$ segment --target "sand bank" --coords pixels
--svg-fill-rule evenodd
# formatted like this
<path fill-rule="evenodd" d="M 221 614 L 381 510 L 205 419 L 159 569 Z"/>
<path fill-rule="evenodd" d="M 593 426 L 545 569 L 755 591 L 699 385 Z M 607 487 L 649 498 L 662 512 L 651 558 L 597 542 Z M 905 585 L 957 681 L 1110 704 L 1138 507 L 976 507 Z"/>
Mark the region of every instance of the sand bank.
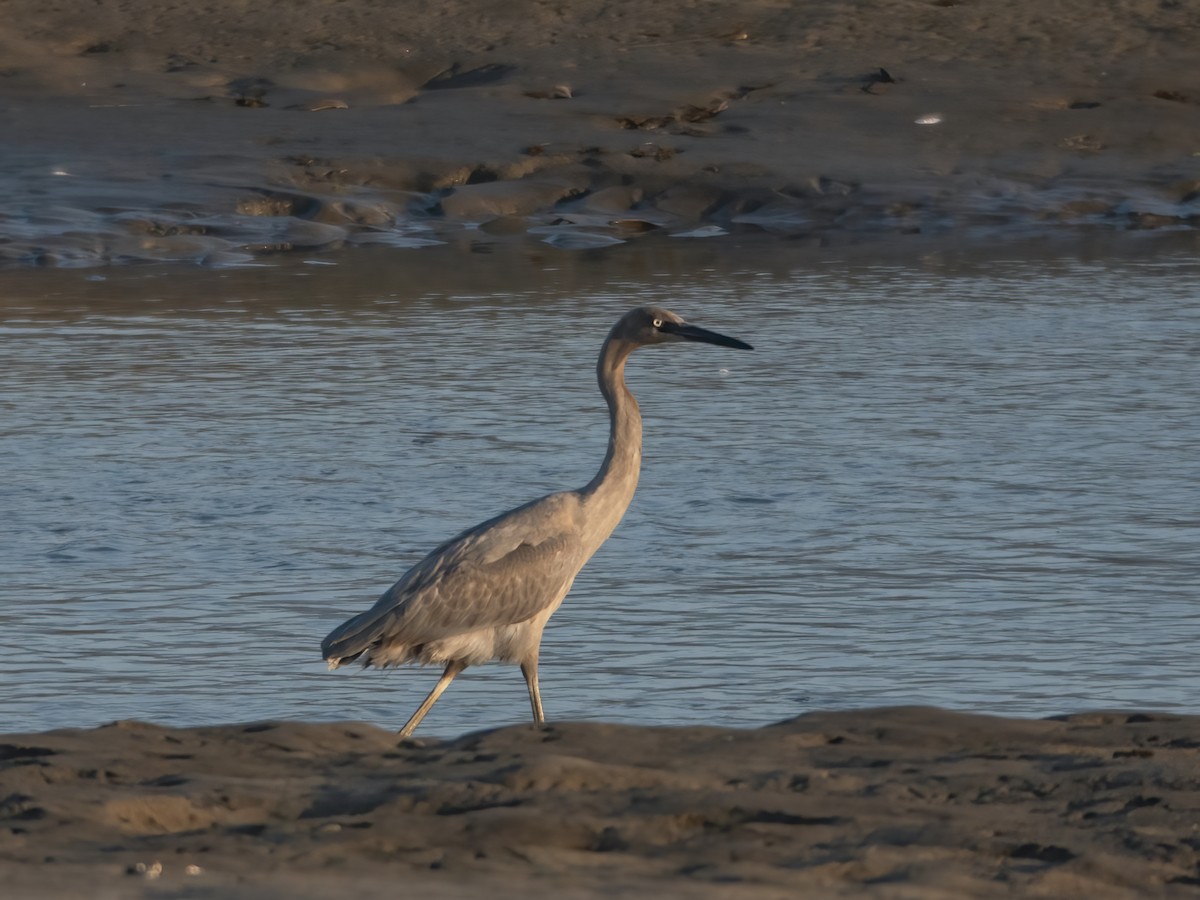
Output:
<path fill-rule="evenodd" d="M 1194 897 L 1200 885 L 1200 718 L 1161 714 L 1093 713 L 1039 721 L 990 718 L 923 707 L 813 714 L 758 730 L 641 727 L 564 722 L 540 731 L 520 725 L 446 741 L 398 742 L 395 735 L 369 725 L 281 722 L 178 729 L 128 721 L 94 729 L 0 737 L 0 876 L 10 897 L 274 897 L 537 896 L 801 897 Z"/>
<path fill-rule="evenodd" d="M 967 232 L 982 238 L 1060 229 L 1195 229 L 1200 222 L 1200 70 L 1194 65 L 1200 15 L 1194 4 L 1116 0 L 1099 10 L 1089 0 L 1015 0 L 1002 4 L 949 0 L 863 0 L 859 2 L 654 4 L 615 0 L 548 3 L 300 0 L 285 5 L 218 0 L 200 9 L 170 0 L 10 0 L 0 32 L 0 104 L 6 128 L 0 151 L 0 263 L 68 266 L 183 259 L 221 265 L 292 249 L 307 252 L 359 243 L 418 248 L 436 240 L 477 245 L 534 240 L 567 249 L 605 246 L 663 235 L 709 240 L 733 231 L 844 241 Z"/>

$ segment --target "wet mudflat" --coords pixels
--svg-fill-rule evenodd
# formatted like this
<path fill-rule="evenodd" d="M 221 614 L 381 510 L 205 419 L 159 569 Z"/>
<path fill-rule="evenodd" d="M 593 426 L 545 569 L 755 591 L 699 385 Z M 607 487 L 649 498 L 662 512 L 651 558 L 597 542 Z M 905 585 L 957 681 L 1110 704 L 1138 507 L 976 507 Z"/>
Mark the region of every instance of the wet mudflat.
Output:
<path fill-rule="evenodd" d="M 145 0 L 108 10 L 85 0 L 9 0 L 10 19 L 0 30 L 0 110 L 6 126 L 0 157 L 0 266 L 85 266 L 178 261 L 228 266 L 284 250 L 314 252 L 364 244 L 417 247 L 497 235 L 576 249 L 633 241 L 646 232 L 707 237 L 763 232 L 789 238 L 1057 231 L 1196 228 L 1200 222 L 1193 36 L 1200 20 L 1191 4 L 1116 0 L 1099 16 L 1087 0 L 1057 0 L 1051 15 L 1035 0 L 998 6 L 953 2 L 825 4 L 654 5 L 632 0 L 585 0 L 520 7 L 412 0 L 381 5 L 364 0 L 301 0 L 284 9 L 217 0 L 205 9 L 210 28 L 196 29 L 193 11 L 168 0 Z"/>

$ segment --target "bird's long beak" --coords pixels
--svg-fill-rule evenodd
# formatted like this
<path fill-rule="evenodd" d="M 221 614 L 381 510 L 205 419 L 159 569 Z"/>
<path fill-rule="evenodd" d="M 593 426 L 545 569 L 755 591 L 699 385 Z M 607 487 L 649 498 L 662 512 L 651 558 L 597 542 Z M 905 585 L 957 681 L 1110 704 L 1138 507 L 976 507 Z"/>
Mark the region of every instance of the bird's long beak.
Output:
<path fill-rule="evenodd" d="M 746 342 L 706 329 L 691 324 L 683 323 L 664 322 L 660 330 L 667 333 L 675 335 L 686 340 L 706 343 L 738 349 L 753 350 L 752 346 Z"/>

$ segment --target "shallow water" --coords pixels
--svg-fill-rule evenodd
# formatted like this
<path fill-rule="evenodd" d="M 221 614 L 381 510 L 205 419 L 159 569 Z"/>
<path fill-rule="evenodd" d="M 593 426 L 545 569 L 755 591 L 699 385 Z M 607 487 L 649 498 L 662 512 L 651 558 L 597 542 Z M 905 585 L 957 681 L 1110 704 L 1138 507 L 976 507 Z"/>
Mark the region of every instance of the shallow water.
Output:
<path fill-rule="evenodd" d="M 334 266 L 283 265 L 246 272 L 148 269 L 103 275 L 33 273 L 8 282 L 0 315 L 0 443 L 5 534 L 0 541 L 0 723 L 7 732 L 139 717 L 177 725 L 266 718 L 361 719 L 398 727 L 436 679 L 434 670 L 326 673 L 317 646 L 328 629 L 364 607 L 438 540 L 543 491 L 584 484 L 603 456 L 606 420 L 591 372 L 596 349 L 615 316 L 635 302 L 664 302 L 698 322 L 754 342 L 754 354 L 698 345 L 642 351 L 629 368 L 646 419 L 645 465 L 640 490 L 622 526 L 587 568 L 545 634 L 542 688 L 550 718 L 758 725 L 816 709 L 916 702 L 1026 716 L 1114 706 L 1200 711 L 1200 466 L 1196 387 L 1200 380 L 1200 266 L 1184 259 L 871 265 L 774 256 L 771 265 L 674 257 L 598 255 L 564 269 L 560 253 L 507 266 L 461 253 L 446 287 L 393 251 L 347 254 Z M 519 671 L 491 665 L 462 675 L 422 727 L 435 735 L 521 721 L 528 711 Z"/>

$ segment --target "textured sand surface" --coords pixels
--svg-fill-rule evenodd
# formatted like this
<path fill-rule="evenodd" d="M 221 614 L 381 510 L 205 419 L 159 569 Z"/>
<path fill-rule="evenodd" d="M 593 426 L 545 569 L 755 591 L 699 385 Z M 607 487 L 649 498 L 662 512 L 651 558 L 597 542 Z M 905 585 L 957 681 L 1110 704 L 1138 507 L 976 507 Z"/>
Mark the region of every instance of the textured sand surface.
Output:
<path fill-rule="evenodd" d="M 656 4 L 626 0 L 577 0 L 561 3 L 305 0 L 280 5 L 218 0 L 201 8 L 171 0 L 9 0 L 0 30 L 0 105 L 6 133 L 0 148 L 0 263 L 72 265 L 175 259 L 236 263 L 254 254 L 370 243 L 417 247 L 429 241 L 541 239 L 563 248 L 592 247 L 666 234 L 713 235 L 733 231 L 842 240 L 974 230 L 985 236 L 1042 229 L 1194 228 L 1200 221 L 1200 8 L 1183 2 L 1060 0 L 887 0 Z"/>
<path fill-rule="evenodd" d="M 663 728 L 567 723 L 540 732 L 520 725 L 451 740 L 399 743 L 393 734 L 357 723 L 319 725 L 283 722 L 175 730 L 131 721 L 91 730 L 0 737 L 0 877 L 22 897 L 381 897 L 420 892 L 435 896 L 590 896 L 615 893 L 693 897 L 1193 897 L 1200 886 L 1200 719 L 1160 714 L 1097 713 L 1037 721 L 992 718 L 925 708 L 897 708 L 808 715 L 764 729 Z"/>

